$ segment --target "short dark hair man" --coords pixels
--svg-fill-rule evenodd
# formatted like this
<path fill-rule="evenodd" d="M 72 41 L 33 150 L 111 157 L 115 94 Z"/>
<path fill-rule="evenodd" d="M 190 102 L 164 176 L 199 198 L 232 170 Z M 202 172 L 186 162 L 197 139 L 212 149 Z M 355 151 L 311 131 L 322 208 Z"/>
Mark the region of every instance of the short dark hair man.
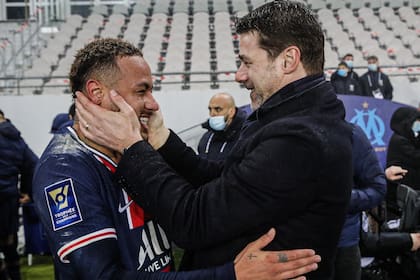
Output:
<path fill-rule="evenodd" d="M 224 160 L 238 139 L 242 125 L 246 118 L 246 113 L 235 106 L 235 102 L 233 98 L 230 94 L 222 92 L 223 93 L 218 93 L 211 97 L 208 107 L 210 118 L 202 124 L 202 127 L 208 130 L 201 138 L 198 145 L 198 153 L 201 157 L 212 160 Z"/>
<path fill-rule="evenodd" d="M 333 88 L 324 78 L 324 36 L 320 26 L 312 12 L 301 3 L 289 1 L 273 1 L 259 7 L 238 21 L 236 29 L 239 34 L 239 56 L 241 63 L 235 79 L 251 91 L 251 99 L 261 103 L 260 107 L 250 115 L 244 125 L 237 143 L 222 165 L 201 159 L 172 132 L 164 126 L 161 115 L 157 111 L 140 125 L 133 114 L 123 109 L 128 105 L 116 95 L 113 100 L 123 112 L 113 112 L 94 118 L 103 110 L 79 94 L 76 103 L 81 120 L 89 124 L 89 130 L 83 129 L 85 136 L 99 141 L 115 150 L 124 152 L 116 174 L 119 183 L 137 201 L 156 216 L 162 226 L 174 239 L 176 243 L 189 246 L 183 267 L 190 269 L 208 267 L 232 259 L 244 244 L 271 226 L 275 226 L 280 234 L 268 248 L 313 248 L 321 254 L 322 260 L 318 270 L 308 274 L 309 279 L 330 279 L 338 240 L 349 201 L 352 183 L 352 127 L 346 123 L 344 105 L 337 98 Z M 146 143 L 138 129 L 148 136 Z"/>

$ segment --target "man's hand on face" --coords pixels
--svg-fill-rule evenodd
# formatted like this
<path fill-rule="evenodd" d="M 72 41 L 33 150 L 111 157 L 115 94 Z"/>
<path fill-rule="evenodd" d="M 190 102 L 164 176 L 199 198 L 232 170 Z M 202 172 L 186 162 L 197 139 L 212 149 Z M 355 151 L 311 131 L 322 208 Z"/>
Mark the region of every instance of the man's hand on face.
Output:
<path fill-rule="evenodd" d="M 290 279 L 296 277 L 300 280 L 307 279 L 303 276 L 297 277 L 317 269 L 317 263 L 321 261 L 320 255 L 315 255 L 315 251 L 308 249 L 303 249 L 284 251 L 262 251 L 261 249 L 268 245 L 273 239 L 275 235 L 274 229 L 272 229 L 267 233 L 255 241 L 249 244 L 239 253 L 234 262 L 235 275 L 237 280 L 270 279 Z"/>
<path fill-rule="evenodd" d="M 140 131 L 140 124 L 137 115 L 129 104 L 125 102 L 123 98 L 114 91 L 111 91 L 111 99 L 120 110 L 117 112 L 111 111 L 103 108 L 93 103 L 81 92 L 76 92 L 76 111 L 77 117 L 81 131 L 85 137 L 96 143 L 122 153 L 127 148 L 139 141 L 143 140 Z"/>
<path fill-rule="evenodd" d="M 170 133 L 169 129 L 166 128 L 164 124 L 163 116 L 160 110 L 151 113 L 147 119 L 141 119 L 141 129 L 142 137 L 148 141 L 152 146 L 156 150 L 160 148 L 166 142 L 168 138 Z"/>

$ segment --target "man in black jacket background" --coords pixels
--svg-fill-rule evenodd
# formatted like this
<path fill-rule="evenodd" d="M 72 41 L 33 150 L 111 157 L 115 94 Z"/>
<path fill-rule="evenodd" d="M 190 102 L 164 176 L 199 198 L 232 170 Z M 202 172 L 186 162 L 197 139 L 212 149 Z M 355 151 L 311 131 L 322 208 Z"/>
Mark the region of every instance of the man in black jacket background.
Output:
<path fill-rule="evenodd" d="M 208 130 L 201 138 L 198 147 L 198 152 L 201 157 L 211 160 L 224 160 L 238 139 L 242 125 L 246 118 L 246 113 L 235 106 L 235 102 L 232 96 L 227 93 L 217 93 L 210 99 L 208 107 L 210 118 L 202 124 L 202 127 Z"/>

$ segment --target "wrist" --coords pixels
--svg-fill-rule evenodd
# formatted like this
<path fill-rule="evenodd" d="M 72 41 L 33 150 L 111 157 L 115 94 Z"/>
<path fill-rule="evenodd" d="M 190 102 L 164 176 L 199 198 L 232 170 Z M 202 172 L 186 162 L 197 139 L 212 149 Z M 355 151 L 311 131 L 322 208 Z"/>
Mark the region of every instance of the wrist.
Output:
<path fill-rule="evenodd" d="M 118 150 L 122 153 L 120 154 L 123 154 L 132 146 L 136 143 L 144 140 L 143 139 L 140 135 L 139 137 L 137 137 L 131 138 L 123 143 L 122 142 L 122 147 Z"/>
<path fill-rule="evenodd" d="M 157 150 L 164 145 L 169 137 L 170 133 L 169 129 L 165 128 L 167 127 L 162 127 L 162 128 L 154 132 L 153 134 L 149 134 L 148 141 L 151 146 L 156 150 Z"/>

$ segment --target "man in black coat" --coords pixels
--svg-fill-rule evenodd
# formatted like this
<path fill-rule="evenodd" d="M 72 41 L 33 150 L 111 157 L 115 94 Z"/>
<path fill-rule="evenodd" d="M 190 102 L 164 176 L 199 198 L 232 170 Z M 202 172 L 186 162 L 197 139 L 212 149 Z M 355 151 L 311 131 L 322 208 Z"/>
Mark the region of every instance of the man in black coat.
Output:
<path fill-rule="evenodd" d="M 341 62 L 338 64 L 338 68 L 337 71 L 333 74 L 336 74 L 335 79 L 331 79 L 331 83 L 333 86 L 337 94 L 350 95 L 362 95 L 362 90 L 358 79 L 355 79 L 351 73 L 351 69 L 349 68 L 345 62 Z"/>
<path fill-rule="evenodd" d="M 20 267 L 19 256 L 17 252 L 17 243 L 18 245 L 17 235 L 19 223 L 18 209 L 20 204 L 29 203 L 32 190 L 32 177 L 38 158 L 22 138 L 20 133 L 13 124 L 9 120 L 5 118 L 4 114 L 0 109 L 0 208 L 0 251 L 5 255 L 5 267 L 0 259 L 0 279 L 9 279 L 8 277 L 13 280 L 20 279 Z"/>
<path fill-rule="evenodd" d="M 274 225 L 278 234 L 267 249 L 313 248 L 322 258 L 319 269 L 306 275 L 310 279 L 331 279 L 332 268 L 338 240 L 349 201 L 352 182 L 352 127 L 346 123 L 343 103 L 338 99 L 330 83 L 326 81 L 323 74 L 324 58 L 324 37 L 320 26 L 312 12 L 301 3 L 285 1 L 274 1 L 261 6 L 239 20 L 236 29 L 239 34 L 239 56 L 241 63 L 235 79 L 249 89 L 252 102 L 260 107 L 250 115 L 244 125 L 237 143 L 222 165 L 217 162 L 204 160 L 198 156 L 173 133 L 163 125 L 162 115 L 158 112 L 143 115 L 140 123 L 123 99 L 116 94 L 111 97 L 120 112 L 105 111 L 91 103 L 81 95 L 77 94 L 77 111 L 81 122 L 88 125 L 82 128 L 84 135 L 123 154 L 116 173 L 117 183 L 124 188 L 134 200 L 155 217 L 175 242 L 186 249 L 183 268 L 187 269 L 202 268 L 233 260 L 237 252 L 248 242 Z"/>
<path fill-rule="evenodd" d="M 235 102 L 232 96 L 226 93 L 217 93 L 210 99 L 208 107 L 210 118 L 202 124 L 202 127 L 208 130 L 201 138 L 198 145 L 198 152 L 201 157 L 211 160 L 224 160 L 238 139 L 242 125 L 246 118 L 246 113 L 235 106 Z"/>
<path fill-rule="evenodd" d="M 399 175 L 399 178 L 393 178 L 400 180 L 392 181 L 388 181 L 387 198 L 387 202 L 389 213 L 391 217 L 399 216 L 398 206 L 396 204 L 396 189 L 398 182 L 407 185 L 416 190 L 420 190 L 420 112 L 416 108 L 406 107 L 401 107 L 394 112 L 391 118 L 391 128 L 394 132 L 389 142 L 387 156 L 387 177 L 392 177 L 388 174 L 394 169 L 397 170 L 395 175 Z"/>
<path fill-rule="evenodd" d="M 363 95 L 366 96 L 374 97 L 379 99 L 383 99 L 392 100 L 393 96 L 393 89 L 392 85 L 388 76 L 382 72 L 379 66 L 378 59 L 376 56 L 370 56 L 367 58 L 368 66 L 368 71 L 360 77 L 360 82 L 362 87 Z"/>

